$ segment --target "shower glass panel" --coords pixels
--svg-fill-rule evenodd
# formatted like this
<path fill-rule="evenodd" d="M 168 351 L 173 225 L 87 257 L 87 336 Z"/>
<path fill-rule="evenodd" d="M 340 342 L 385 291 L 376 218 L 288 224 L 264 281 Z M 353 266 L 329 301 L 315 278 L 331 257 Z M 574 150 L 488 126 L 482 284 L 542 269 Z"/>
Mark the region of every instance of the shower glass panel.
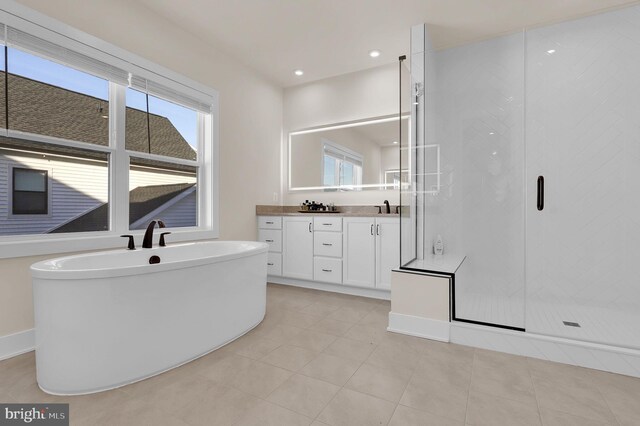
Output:
<path fill-rule="evenodd" d="M 527 293 L 526 330 L 530 332 L 640 349 L 640 286 L 638 282 L 638 266 L 640 258 L 640 133 L 640 6 L 628 8 L 527 31 L 526 73 L 527 183 L 529 204 L 527 210 Z M 538 176 L 544 176 L 544 207 L 541 211 L 536 204 Z"/>
<path fill-rule="evenodd" d="M 443 237 L 446 251 L 466 256 L 455 275 L 455 319 L 521 329 L 525 328 L 524 203 L 524 149 L 523 116 L 524 90 L 524 38 L 522 32 L 460 47 L 439 51 L 437 55 L 437 140 L 441 141 L 443 180 L 442 191 L 429 200 L 428 218 L 437 217 L 437 230 L 433 231 Z"/>
<path fill-rule="evenodd" d="M 411 87 L 411 75 L 406 58 L 405 59 L 399 61 L 399 116 L 410 116 L 405 120 L 399 120 L 399 140 L 400 158 L 398 188 L 400 192 L 400 222 L 401 232 L 400 242 L 401 246 L 400 255 L 400 265 L 405 266 L 416 260 L 417 212 L 417 195 L 415 190 L 416 152 L 415 142 L 411 124 L 415 119 L 415 114 L 412 114 Z"/>

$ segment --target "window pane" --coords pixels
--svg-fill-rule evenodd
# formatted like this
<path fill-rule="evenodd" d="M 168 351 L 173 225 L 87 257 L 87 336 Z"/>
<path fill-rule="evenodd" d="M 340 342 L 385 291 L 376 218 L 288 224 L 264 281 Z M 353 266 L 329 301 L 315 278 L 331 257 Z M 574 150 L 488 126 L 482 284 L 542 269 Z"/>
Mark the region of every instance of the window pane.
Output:
<path fill-rule="evenodd" d="M 150 152 L 148 127 L 147 118 L 147 112 L 146 94 L 127 87 L 126 94 L 126 120 L 125 143 L 127 150 L 148 153 Z"/>
<path fill-rule="evenodd" d="M 13 180 L 14 178 L 13 186 L 15 191 L 25 191 L 44 192 L 46 191 L 47 177 L 47 171 L 14 168 Z"/>
<path fill-rule="evenodd" d="M 12 212 L 14 215 L 25 214 L 48 214 L 48 201 L 46 192 L 32 192 L 14 191 L 13 198 Z"/>
<path fill-rule="evenodd" d="M 197 168 L 162 162 L 145 160 L 131 157 L 129 180 L 130 184 L 129 201 L 130 229 L 144 229 L 151 220 L 159 219 L 163 221 L 168 228 L 197 226 Z"/>
<path fill-rule="evenodd" d="M 354 181 L 353 164 L 347 162 L 343 162 L 342 165 L 342 170 L 343 174 L 341 183 L 345 185 L 354 185 L 355 183 Z"/>
<path fill-rule="evenodd" d="M 147 94 L 128 88 L 127 92 L 126 131 L 126 149 L 132 151 L 143 152 L 177 158 L 193 160 L 197 160 L 197 112 L 193 110 L 159 98 L 149 95 L 147 104 Z M 147 107 L 150 112 L 147 117 Z"/>
<path fill-rule="evenodd" d="M 5 88 L 6 82 L 6 72 L 4 51 L 5 47 L 4 45 L 0 44 L 0 128 L 6 128 L 6 119 L 5 96 L 6 92 Z"/>
<path fill-rule="evenodd" d="M 336 160 L 332 157 L 325 155 L 323 158 L 324 167 L 323 186 L 336 186 L 335 177 Z"/>
<path fill-rule="evenodd" d="M 109 88 L 108 81 L 74 69 L 12 48 L 8 48 L 8 87 L 9 129 L 106 146 L 109 142 L 108 133 L 108 94 Z"/>
<path fill-rule="evenodd" d="M 0 137 L 0 194 L 11 194 L 12 188 L 11 178 L 13 169 L 18 171 L 18 187 L 33 189 L 37 186 L 32 180 L 33 174 L 25 181 L 18 170 L 22 169 L 47 170 L 48 188 L 47 192 L 17 191 L 17 197 L 0 197 L 0 235 L 43 234 L 50 233 L 100 231 L 108 230 L 109 219 L 108 212 L 108 155 L 79 149 L 59 147 L 50 144 Z M 13 214 L 14 210 L 37 212 L 43 211 L 46 206 L 47 214 L 33 215 Z"/>

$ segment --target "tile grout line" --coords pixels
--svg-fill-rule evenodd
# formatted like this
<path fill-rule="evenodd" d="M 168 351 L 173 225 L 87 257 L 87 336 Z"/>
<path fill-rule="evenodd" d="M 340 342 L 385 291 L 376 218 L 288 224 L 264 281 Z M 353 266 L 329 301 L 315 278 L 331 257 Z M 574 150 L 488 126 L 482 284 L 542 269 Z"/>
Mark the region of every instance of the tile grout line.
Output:
<path fill-rule="evenodd" d="M 540 403 L 538 398 L 538 394 L 533 376 L 533 375 L 529 366 L 528 358 L 527 360 L 525 357 L 525 363 L 533 389 L 536 402 L 536 404 L 538 411 L 538 415 L 540 422 L 541 425 L 544 425 L 544 421 L 543 421 L 540 407 Z"/>
<path fill-rule="evenodd" d="M 466 426 L 468 423 L 468 418 L 469 404 L 471 389 L 476 362 L 477 351 L 474 348 L 473 353 L 473 355 L 471 369 L 471 374 L 469 382 L 469 386 L 467 390 L 467 398 L 465 408 L 465 418 L 464 422 Z"/>
<path fill-rule="evenodd" d="M 623 425 L 622 424 L 619 419 L 617 415 L 611 407 L 607 399 L 602 392 L 601 388 L 600 390 L 600 385 L 594 375 L 590 373 L 589 375 L 596 381 L 596 388 L 599 394 L 605 403 L 610 412 L 613 416 L 614 419 L 618 425 L 619 426 Z"/>
<path fill-rule="evenodd" d="M 267 402 L 301 415 L 310 418 L 310 417 L 304 414 L 300 413 L 282 405 L 275 402 L 269 401 L 266 398 L 267 398 L 283 386 L 289 379 L 297 374 L 306 377 L 336 386 L 335 384 L 318 378 L 307 376 L 300 371 L 319 356 L 319 355 L 324 354 L 324 348 L 319 352 L 317 352 L 317 356 L 312 360 L 308 362 L 297 371 L 293 371 L 291 376 L 275 389 L 264 398 L 259 398 Z M 319 421 L 318 418 L 322 412 L 331 402 L 335 397 L 344 387 L 342 384 L 338 390 L 326 404 L 324 404 L 315 417 L 311 418 L 311 423 L 317 420 Z M 322 332 L 323 333 L 335 337 L 332 343 L 339 338 L 344 338 L 344 336 L 337 336 L 330 333 Z M 328 318 L 331 313 L 330 313 L 322 317 L 321 321 Z M 315 331 L 320 333 L 320 331 L 312 330 L 306 328 L 302 330 L 306 330 Z M 285 346 L 288 343 L 282 343 L 279 347 Z M 347 381 L 357 372 L 357 368 L 356 371 L 351 375 Z M 358 369 L 365 363 L 362 361 Z M 275 324 L 279 325 L 281 324 L 279 321 Z M 295 347 L 300 347 L 295 345 L 289 345 Z M 316 302 L 306 305 L 309 306 Z M 353 326 L 348 329 L 350 329 L 356 324 L 351 324 Z M 311 350 L 307 348 L 301 348 L 309 350 Z M 264 357 L 260 358 L 261 359 L 267 356 L 266 354 Z M 331 345 L 330 343 L 327 347 Z M 328 353 L 324 355 L 329 355 Z"/>

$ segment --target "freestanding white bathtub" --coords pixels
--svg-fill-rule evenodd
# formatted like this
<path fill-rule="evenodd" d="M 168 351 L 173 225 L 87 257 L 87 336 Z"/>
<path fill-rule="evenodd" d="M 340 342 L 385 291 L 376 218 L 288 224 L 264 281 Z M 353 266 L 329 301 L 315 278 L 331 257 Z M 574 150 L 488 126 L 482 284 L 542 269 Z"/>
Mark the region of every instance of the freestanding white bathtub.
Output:
<path fill-rule="evenodd" d="M 150 249 L 116 250 L 65 257 L 36 263 L 32 267 L 36 344 L 37 381 L 41 389 L 50 394 L 68 395 L 91 393 L 119 387 L 160 373 L 199 357 L 239 337 L 260 323 L 264 317 L 266 304 L 267 243 L 210 241 L 174 245 Z M 160 256 L 160 264 L 149 264 L 150 256 Z"/>

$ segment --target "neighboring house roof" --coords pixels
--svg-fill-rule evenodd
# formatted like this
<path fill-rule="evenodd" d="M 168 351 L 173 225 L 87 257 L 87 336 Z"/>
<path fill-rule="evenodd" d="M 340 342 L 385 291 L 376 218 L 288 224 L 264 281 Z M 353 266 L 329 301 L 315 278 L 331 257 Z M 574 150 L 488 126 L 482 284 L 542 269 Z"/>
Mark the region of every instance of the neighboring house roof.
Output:
<path fill-rule="evenodd" d="M 144 186 L 138 187 L 130 191 L 129 196 L 130 203 L 129 206 L 129 223 L 134 223 L 159 208 L 186 191 L 195 186 L 195 183 L 184 183 L 180 184 L 175 184 Z M 104 203 L 99 206 L 76 218 L 54 229 L 49 231 L 49 233 L 82 232 L 108 230 L 108 204 Z"/>
<path fill-rule="evenodd" d="M 105 146 L 109 143 L 108 120 L 102 117 L 109 113 L 109 106 L 107 101 L 20 76 L 9 74 L 8 85 L 9 125 L 12 130 L 16 130 Z M 148 117 L 150 139 L 147 135 L 147 113 L 137 109 L 126 107 L 126 146 L 127 150 L 156 154 L 176 158 L 196 160 L 196 153 L 173 125 L 168 118 L 150 113 Z M 0 101 L 1 124 L 5 124 L 3 95 Z M 4 82 L 5 73 L 0 71 L 0 81 Z M 22 146 L 29 146 L 29 142 L 22 140 Z M 4 85 L 0 85 L 0 91 L 4 92 Z M 50 150 L 62 151 L 50 146 Z"/>

